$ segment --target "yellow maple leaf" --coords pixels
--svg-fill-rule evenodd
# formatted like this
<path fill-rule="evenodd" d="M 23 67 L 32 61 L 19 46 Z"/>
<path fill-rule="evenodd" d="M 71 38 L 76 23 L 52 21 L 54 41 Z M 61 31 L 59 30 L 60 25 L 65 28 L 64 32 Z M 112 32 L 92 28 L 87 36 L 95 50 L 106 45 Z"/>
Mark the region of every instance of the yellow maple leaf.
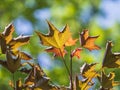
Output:
<path fill-rule="evenodd" d="M 69 28 L 69 27 L 67 24 L 62 31 L 61 33 L 53 24 L 48 21 L 47 20 L 48 23 L 50 32 L 46 35 L 45 35 L 41 33 L 36 31 L 36 32 L 40 39 L 43 45 L 48 46 L 50 46 L 61 49 L 67 40 L 70 38 L 71 34 Z"/>
<path fill-rule="evenodd" d="M 64 47 L 67 41 L 68 45 L 69 46 L 74 45 L 77 40 L 73 40 L 71 36 L 71 32 L 70 32 L 69 27 L 70 26 L 66 25 L 61 32 L 54 26 L 51 22 L 47 21 L 49 28 L 49 33 L 45 35 L 41 33 L 36 31 L 36 32 L 40 39 L 42 44 L 46 46 L 52 47 L 53 48 L 45 51 L 52 52 L 56 53 L 55 54 L 55 56 L 60 56 L 65 57 L 63 56 L 67 53 L 63 52 L 65 51 L 63 47 Z"/>

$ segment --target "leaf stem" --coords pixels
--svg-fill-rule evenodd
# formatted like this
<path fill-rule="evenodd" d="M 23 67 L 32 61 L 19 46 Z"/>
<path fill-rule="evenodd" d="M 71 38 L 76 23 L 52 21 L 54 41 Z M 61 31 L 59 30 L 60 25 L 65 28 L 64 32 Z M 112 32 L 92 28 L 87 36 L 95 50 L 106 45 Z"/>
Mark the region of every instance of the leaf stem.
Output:
<path fill-rule="evenodd" d="M 68 67 L 62 54 L 62 52 L 60 48 L 59 48 L 61 55 L 63 60 L 62 60 L 68 73 L 70 77 L 70 72 Z"/>
<path fill-rule="evenodd" d="M 63 62 L 69 75 L 70 77 L 70 72 L 68 67 L 66 63 L 64 58 L 62 56 Z"/>
<path fill-rule="evenodd" d="M 71 90 L 73 90 L 73 83 L 72 76 L 73 78 L 72 71 L 72 59 L 73 59 L 71 54 L 72 50 L 71 52 L 71 46 L 70 48 L 70 86 Z"/>
<path fill-rule="evenodd" d="M 70 54 L 70 78 L 71 90 L 73 90 L 73 86 L 72 77 L 72 56 Z"/>

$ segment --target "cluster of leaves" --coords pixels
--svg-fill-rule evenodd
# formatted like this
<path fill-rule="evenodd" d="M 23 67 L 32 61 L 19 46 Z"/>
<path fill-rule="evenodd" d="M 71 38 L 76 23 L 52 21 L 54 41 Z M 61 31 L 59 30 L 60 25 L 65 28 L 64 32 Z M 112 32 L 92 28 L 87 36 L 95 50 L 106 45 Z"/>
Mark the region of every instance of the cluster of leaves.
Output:
<path fill-rule="evenodd" d="M 36 33 L 39 37 L 42 45 L 47 46 L 49 47 L 45 49 L 45 51 L 54 53 L 54 56 L 57 57 L 59 57 L 58 56 L 62 58 L 68 73 L 70 80 L 70 86 L 57 86 L 52 84 L 50 78 L 49 78 L 38 64 L 34 64 L 28 61 L 33 59 L 32 58 L 32 57 L 24 52 L 20 51 L 19 47 L 20 48 L 23 45 L 28 44 L 31 36 L 27 36 L 21 35 L 16 38 L 13 38 L 12 35 L 14 31 L 14 27 L 13 24 L 9 24 L 1 34 L 0 32 L 0 39 L 1 53 L 6 55 L 6 60 L 0 60 L 0 64 L 4 67 L 6 68 L 12 73 L 16 72 L 20 67 L 24 67 L 19 71 L 26 73 L 27 75 L 24 82 L 21 81 L 21 79 L 17 80 L 14 84 L 12 81 L 9 83 L 11 87 L 15 90 L 87 90 L 92 87 L 95 83 L 93 80 L 95 78 L 99 79 L 100 85 L 99 89 L 102 90 L 109 90 L 113 88 L 113 86 L 120 85 L 120 82 L 116 81 L 114 81 L 115 75 L 115 73 L 113 72 L 109 72 L 109 75 L 106 74 L 104 69 L 107 68 L 119 68 L 120 66 L 120 53 L 112 53 L 111 48 L 112 50 L 112 42 L 110 41 L 107 42 L 106 47 L 106 51 L 104 55 L 104 58 L 102 62 L 102 67 L 97 72 L 95 69 L 97 63 L 93 63 L 89 64 L 85 63 L 80 68 L 80 74 L 75 76 L 75 79 L 73 79 L 72 67 L 73 57 L 76 56 L 79 60 L 80 56 L 80 52 L 82 52 L 83 48 L 87 49 L 90 51 L 95 50 L 99 50 L 101 49 L 99 46 L 95 45 L 95 40 L 100 36 L 90 36 L 89 34 L 89 30 L 83 30 L 80 34 L 80 41 L 81 47 L 77 47 L 76 49 L 72 50 L 71 49 L 70 58 L 70 67 L 68 67 L 64 58 L 65 55 L 68 54 L 66 50 L 64 49 L 68 46 L 70 47 L 74 45 L 75 45 L 78 40 L 79 39 L 73 39 L 68 25 L 65 26 L 61 32 L 54 26 L 51 22 L 47 21 L 49 28 L 50 32 L 46 35 L 43 34 L 37 31 L 36 32 Z M 31 69 L 27 69 L 23 66 L 26 64 L 27 64 L 31 66 Z M 25 63 L 21 63 L 21 60 L 27 60 L 27 62 Z"/>

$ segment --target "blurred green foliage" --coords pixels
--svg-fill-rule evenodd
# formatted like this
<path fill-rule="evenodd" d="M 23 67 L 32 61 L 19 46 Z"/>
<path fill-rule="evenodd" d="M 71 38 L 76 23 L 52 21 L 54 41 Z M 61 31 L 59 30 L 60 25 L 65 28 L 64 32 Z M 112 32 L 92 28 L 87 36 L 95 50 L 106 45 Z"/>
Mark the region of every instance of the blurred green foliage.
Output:
<path fill-rule="evenodd" d="M 99 45 L 102 49 L 98 51 L 94 51 L 90 52 L 89 51 L 84 49 L 82 53 L 81 52 L 81 57 L 79 61 L 77 58 L 74 58 L 73 63 L 73 69 L 74 75 L 78 74 L 80 66 L 85 62 L 90 63 L 95 62 L 100 63 L 97 68 L 98 69 L 100 68 L 104 54 L 106 43 L 108 40 L 112 40 L 114 43 L 113 51 L 117 51 L 118 53 L 120 50 L 119 43 L 120 38 L 119 34 L 120 32 L 119 27 L 120 29 L 120 23 L 117 22 L 117 23 L 109 28 L 104 28 L 97 24 L 97 16 L 99 16 L 101 11 L 100 6 L 102 2 L 102 0 L 1 0 L 0 3 L 0 32 L 2 32 L 3 31 L 5 26 L 12 22 L 15 24 L 16 31 L 18 27 L 22 30 L 23 26 L 16 26 L 16 20 L 22 17 L 24 19 L 31 23 L 33 30 L 39 30 L 44 33 L 48 33 L 48 27 L 46 21 L 46 19 L 52 22 L 58 29 L 62 29 L 65 24 L 68 24 L 70 27 L 70 29 L 74 38 L 79 38 L 79 32 L 80 32 L 84 29 L 89 29 L 91 35 L 100 35 L 100 36 L 96 41 L 97 45 Z M 69 85 L 68 79 L 66 74 L 67 74 L 63 64 L 59 65 L 59 63 L 53 63 L 53 68 L 47 69 L 44 66 L 43 68 L 47 74 L 55 84 L 65 85 Z M 29 44 L 23 47 L 22 50 L 27 52 L 32 55 L 34 59 L 33 62 L 38 63 L 37 59 L 39 54 L 43 53 L 45 47 L 41 45 L 39 40 L 36 34 L 34 33 L 33 33 Z M 12 79 L 12 75 L 6 69 L 1 66 L 0 67 L 0 89 L 3 90 L 11 90 L 8 86 L 8 81 Z M 15 73 L 16 77 L 20 78 L 25 77 L 25 76 L 26 75 L 18 73 L 20 74 Z M 71 49 L 73 50 L 76 47 L 80 47 L 80 43 L 78 41 L 77 45 L 73 46 Z M 65 58 L 68 65 L 69 65 L 69 56 L 68 54 Z M 49 59 L 49 61 L 54 62 L 56 61 L 51 59 L 53 59 L 52 54 L 48 54 L 52 56 Z M 120 73 L 117 69 L 116 74 L 117 78 L 119 78 Z M 61 58 L 55 58 L 56 60 L 57 61 L 62 63 Z M 4 55 L 0 55 L 0 59 L 5 59 Z M 70 48 L 67 48 L 67 49 L 69 55 L 70 49 Z"/>

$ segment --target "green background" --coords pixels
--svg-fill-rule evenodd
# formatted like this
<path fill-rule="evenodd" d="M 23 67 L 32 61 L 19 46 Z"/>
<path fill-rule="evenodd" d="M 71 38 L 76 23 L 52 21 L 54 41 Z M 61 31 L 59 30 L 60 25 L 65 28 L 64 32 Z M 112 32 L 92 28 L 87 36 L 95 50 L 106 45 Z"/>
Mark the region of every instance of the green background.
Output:
<path fill-rule="evenodd" d="M 14 35 L 15 37 L 21 34 L 28 35 L 32 35 L 31 39 L 29 44 L 22 47 L 21 50 L 26 52 L 30 54 L 34 59 L 29 62 L 39 63 L 42 67 L 47 75 L 50 77 L 52 82 L 57 85 L 64 85 L 68 86 L 69 84 L 67 73 L 61 58 L 55 58 L 54 59 L 53 54 L 47 53 L 43 50 L 47 47 L 45 47 L 41 45 L 38 37 L 34 32 L 36 30 L 38 31 L 46 34 L 48 31 L 48 27 L 46 21 L 47 20 L 51 21 L 60 31 L 67 23 L 70 27 L 70 30 L 72 33 L 73 38 L 79 38 L 79 34 L 82 30 L 87 29 L 90 31 L 90 35 L 94 35 L 93 36 L 97 35 L 101 36 L 94 42 L 101 47 L 101 50 L 97 51 L 93 51 L 91 52 L 85 49 L 81 52 L 81 57 L 80 59 L 74 58 L 73 61 L 73 71 L 74 75 L 75 75 L 79 74 L 80 70 L 79 72 L 80 65 L 81 67 L 84 62 L 91 63 L 95 62 L 99 63 L 96 68 L 96 70 L 99 70 L 101 66 L 102 60 L 103 59 L 106 45 L 106 42 L 109 40 L 113 41 L 114 46 L 112 50 L 112 51 L 116 52 L 120 52 L 120 24 L 119 20 L 115 19 L 113 23 L 111 25 L 111 19 L 113 20 L 114 18 L 106 19 L 109 15 L 109 13 L 107 14 L 104 9 L 105 8 L 107 7 L 107 0 L 106 0 L 106 4 L 104 0 L 1 0 L 0 3 L 0 32 L 2 32 L 7 25 L 12 22 L 14 22 L 13 23 L 15 27 L 15 31 Z M 11 90 L 8 83 L 12 78 L 12 74 L 7 70 L 0 65 L 0 90 Z M 17 71 L 15 74 L 15 79 L 22 78 L 23 82 L 26 75 Z M 119 74 L 120 76 L 120 70 L 118 69 L 111 69 L 111 71 L 115 71 L 116 75 L 115 80 L 119 81 L 120 79 Z M 69 65 L 69 61 L 70 47 L 65 48 L 68 52 L 68 53 L 65 57 L 65 58 L 67 65 Z M 110 14 L 115 11 L 112 5 L 108 5 L 109 10 Z M 70 48 L 73 50 L 78 47 L 81 47 L 79 40 L 76 45 Z M 109 1 L 115 5 L 117 4 L 119 0 L 108 0 Z M 6 60 L 5 55 L 1 54 L 0 59 L 4 60 L 5 58 Z M 98 88 L 98 84 L 96 79 L 95 81 L 97 84 L 92 88 Z M 113 17 L 117 16 L 117 14 L 113 16 Z M 106 21 L 108 25 L 105 24 Z"/>

